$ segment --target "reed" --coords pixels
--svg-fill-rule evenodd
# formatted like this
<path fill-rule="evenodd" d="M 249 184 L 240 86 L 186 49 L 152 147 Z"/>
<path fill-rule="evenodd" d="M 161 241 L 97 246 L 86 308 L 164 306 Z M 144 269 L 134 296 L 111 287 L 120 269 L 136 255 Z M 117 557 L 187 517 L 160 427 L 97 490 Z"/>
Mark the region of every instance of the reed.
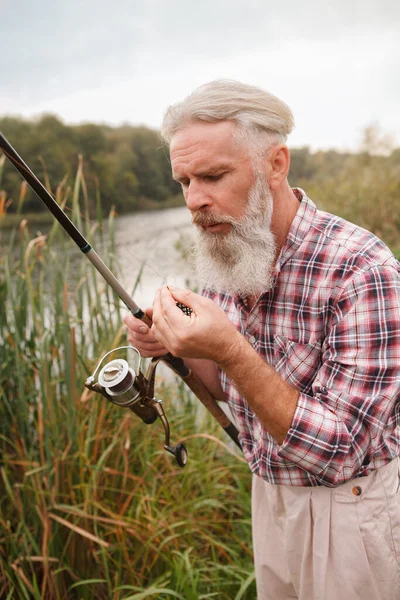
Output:
<path fill-rule="evenodd" d="M 159 377 L 156 391 L 167 407 L 173 442 L 184 441 L 190 456 L 188 465 L 181 470 L 163 449 L 163 430 L 160 422 L 147 427 L 136 417 L 86 390 L 83 383 L 101 354 L 125 341 L 119 300 L 104 285 L 55 222 L 47 232 L 31 233 L 29 221 L 21 219 L 19 227 L 2 236 L 0 252 L 0 497 L 0 598 L 65 600 L 70 598 L 123 600 L 147 598 L 182 599 L 253 599 L 255 592 L 250 541 L 250 475 L 244 461 L 216 425 L 179 382 Z M 95 238 L 105 248 L 110 238 L 103 234 L 104 225 L 111 236 L 109 251 L 103 250 L 103 259 L 116 271 L 112 242 L 113 210 L 106 224 L 101 215 L 99 197 L 97 201 L 98 220 L 90 224 L 83 169 L 81 163 L 72 190 L 64 180 L 55 191 L 59 204 L 72 206 L 72 217 L 91 242 Z M 0 203 L 2 222 L 7 220 L 7 201 Z M 21 214 L 25 192 L 22 186 L 19 208 Z"/>

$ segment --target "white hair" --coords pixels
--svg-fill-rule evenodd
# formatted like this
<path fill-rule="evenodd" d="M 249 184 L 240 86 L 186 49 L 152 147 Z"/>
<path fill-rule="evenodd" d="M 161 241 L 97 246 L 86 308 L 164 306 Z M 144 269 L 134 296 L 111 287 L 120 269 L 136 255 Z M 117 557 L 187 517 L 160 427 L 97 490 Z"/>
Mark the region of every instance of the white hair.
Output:
<path fill-rule="evenodd" d="M 191 256 L 197 276 L 204 287 L 214 291 L 220 291 L 244 297 L 257 296 L 273 287 L 273 267 L 276 257 L 276 242 L 275 237 L 271 230 L 271 222 L 273 210 L 273 199 L 265 177 L 262 172 L 256 172 L 255 181 L 248 195 L 248 202 L 244 216 L 236 218 L 226 215 L 215 215 L 210 212 L 197 211 L 193 216 L 193 222 L 198 228 L 198 236 L 196 245 L 192 250 Z M 232 229 L 226 234 L 208 233 L 202 229 L 201 225 L 210 225 L 216 223 L 230 223 Z"/>
<path fill-rule="evenodd" d="M 260 88 L 231 80 L 215 80 L 198 88 L 182 101 L 172 105 L 166 110 L 161 129 L 161 135 L 164 141 L 169 145 L 174 134 L 188 124 L 198 121 L 214 122 L 225 121 L 233 121 L 237 126 L 238 139 L 247 146 L 259 151 L 273 143 L 285 142 L 294 125 L 293 115 L 288 105 L 274 95 Z"/>

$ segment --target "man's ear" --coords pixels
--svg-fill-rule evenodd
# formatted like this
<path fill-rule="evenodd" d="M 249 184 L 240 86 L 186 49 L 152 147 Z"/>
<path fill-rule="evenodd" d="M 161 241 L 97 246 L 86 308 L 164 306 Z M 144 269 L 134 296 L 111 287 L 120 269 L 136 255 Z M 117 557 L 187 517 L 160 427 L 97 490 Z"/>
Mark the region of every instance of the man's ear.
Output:
<path fill-rule="evenodd" d="M 265 165 L 267 174 L 267 178 L 271 191 L 278 189 L 282 183 L 286 180 L 290 166 L 290 154 L 286 145 L 282 144 L 279 144 L 272 147 L 267 153 L 264 159 L 266 164 Z"/>

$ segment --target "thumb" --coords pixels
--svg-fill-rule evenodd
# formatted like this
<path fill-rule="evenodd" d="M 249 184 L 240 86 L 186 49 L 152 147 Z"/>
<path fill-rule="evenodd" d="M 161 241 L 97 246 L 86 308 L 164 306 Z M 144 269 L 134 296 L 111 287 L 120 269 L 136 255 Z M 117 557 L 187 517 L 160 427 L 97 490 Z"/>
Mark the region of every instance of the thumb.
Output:
<path fill-rule="evenodd" d="M 197 294 L 191 291 L 186 289 L 184 290 L 176 288 L 169 288 L 171 295 L 176 302 L 182 304 L 187 307 L 195 311 L 199 310 L 201 307 L 203 298 Z"/>

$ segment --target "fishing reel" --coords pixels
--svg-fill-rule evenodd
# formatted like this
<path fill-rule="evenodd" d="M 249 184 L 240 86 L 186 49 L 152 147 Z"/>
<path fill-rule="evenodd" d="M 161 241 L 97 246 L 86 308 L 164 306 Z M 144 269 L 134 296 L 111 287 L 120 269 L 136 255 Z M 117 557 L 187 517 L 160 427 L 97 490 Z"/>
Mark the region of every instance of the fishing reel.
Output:
<path fill-rule="evenodd" d="M 171 453 L 180 467 L 184 467 L 188 459 L 188 454 L 184 445 L 180 442 L 175 446 L 170 445 L 170 427 L 163 408 L 163 401 L 154 397 L 155 371 L 162 358 L 153 358 L 144 377 L 141 369 L 141 355 L 138 349 L 132 346 L 123 346 L 107 352 L 97 366 L 93 374 L 85 382 L 85 387 L 102 395 L 111 402 L 125 408 L 129 408 L 147 424 L 152 424 L 160 417 L 164 428 L 165 436 L 164 449 Z M 127 360 L 118 358 L 110 361 L 100 369 L 107 357 L 116 352 L 125 349 L 137 354 L 138 360 L 136 370 L 130 366 Z"/>

